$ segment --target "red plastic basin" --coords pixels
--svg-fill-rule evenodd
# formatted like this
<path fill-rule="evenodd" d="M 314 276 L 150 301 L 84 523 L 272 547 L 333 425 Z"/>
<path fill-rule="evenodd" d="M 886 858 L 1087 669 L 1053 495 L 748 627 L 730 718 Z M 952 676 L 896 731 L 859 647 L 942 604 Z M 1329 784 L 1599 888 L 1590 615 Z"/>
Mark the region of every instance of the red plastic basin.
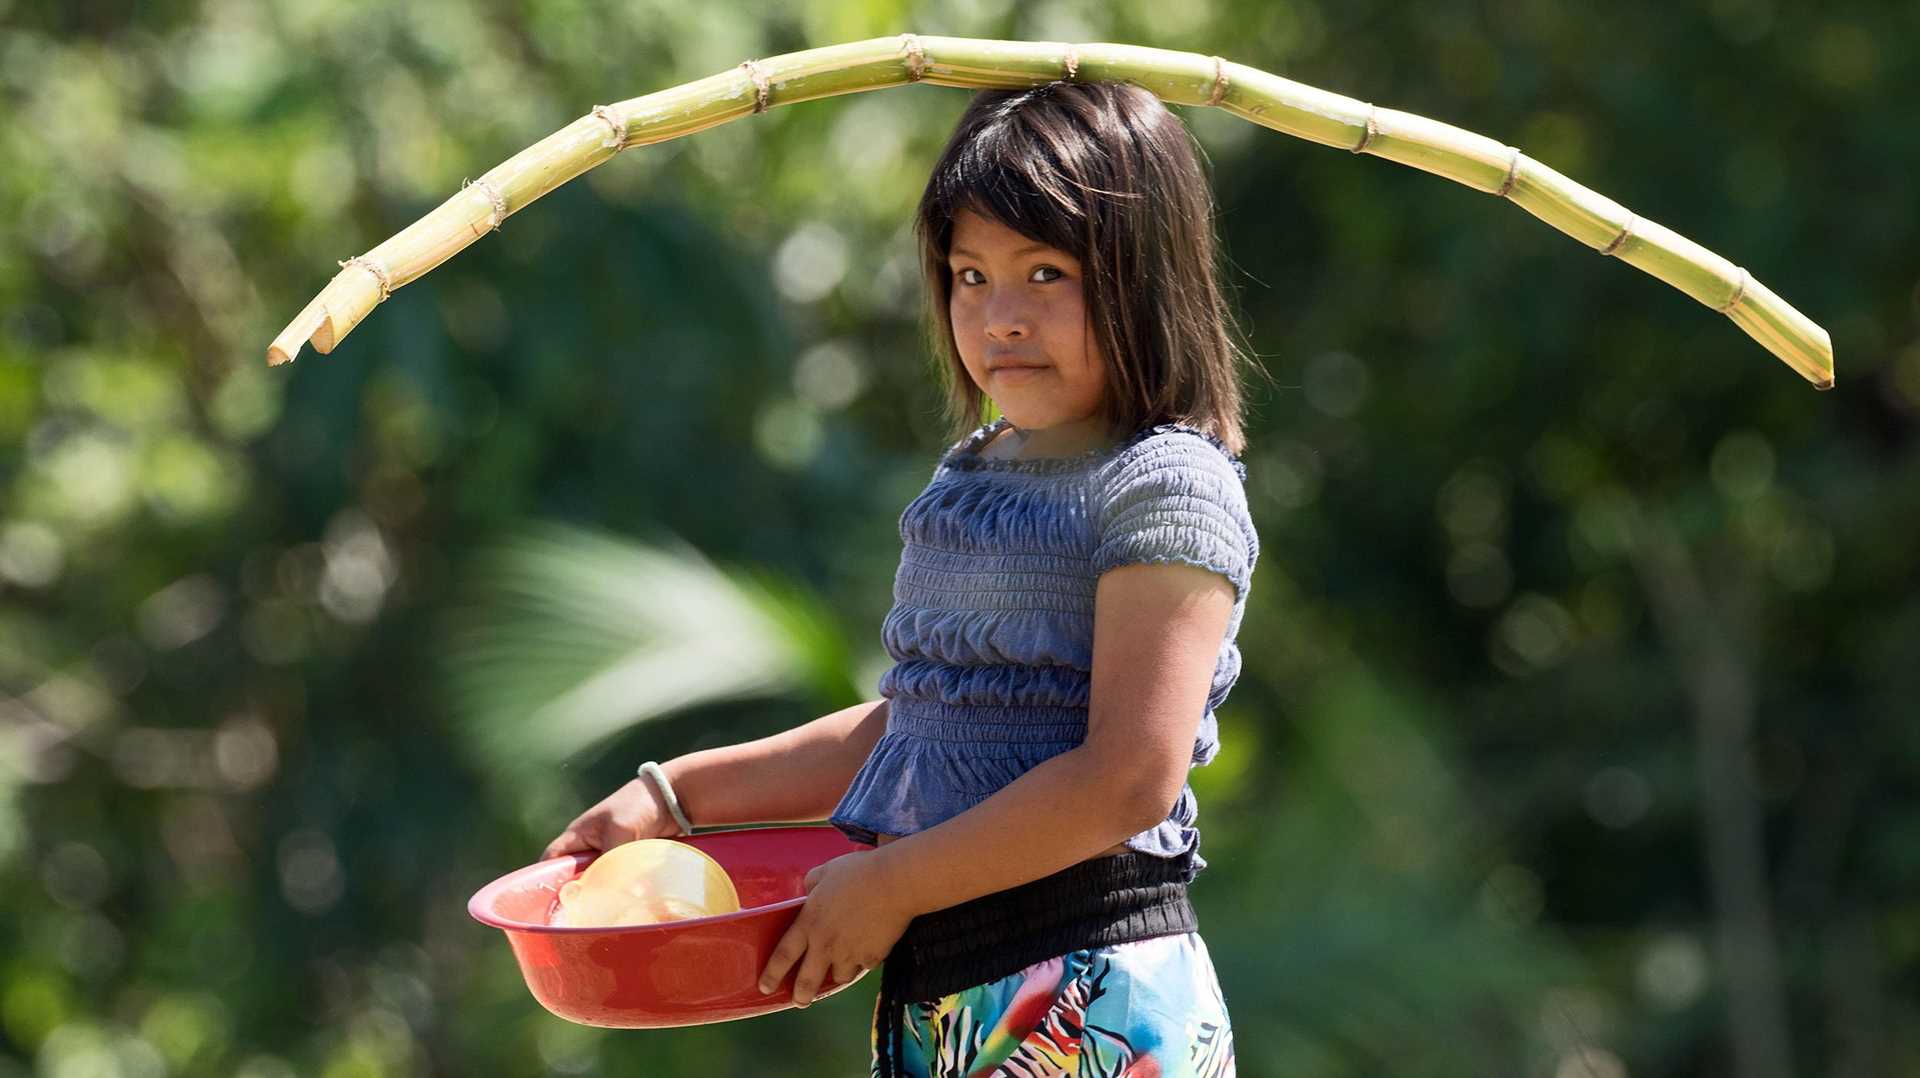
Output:
<path fill-rule="evenodd" d="M 796 966 L 774 992 L 762 995 L 756 985 L 776 946 L 805 903 L 804 878 L 809 870 L 835 857 L 871 847 L 855 843 L 831 826 L 800 826 L 711 832 L 678 838 L 708 853 L 726 870 L 738 891 L 742 909 L 730 914 L 649 925 L 612 928 L 552 926 L 548 921 L 557 905 L 559 888 L 582 871 L 598 854 L 570 854 L 515 870 L 482 888 L 469 900 L 468 911 L 479 922 L 504 930 L 531 994 L 552 1014 L 580 1024 L 618 1028 L 655 1028 L 693 1025 L 747 1018 L 791 1007 Z M 821 998 L 847 986 L 828 978 L 817 994 Z"/>

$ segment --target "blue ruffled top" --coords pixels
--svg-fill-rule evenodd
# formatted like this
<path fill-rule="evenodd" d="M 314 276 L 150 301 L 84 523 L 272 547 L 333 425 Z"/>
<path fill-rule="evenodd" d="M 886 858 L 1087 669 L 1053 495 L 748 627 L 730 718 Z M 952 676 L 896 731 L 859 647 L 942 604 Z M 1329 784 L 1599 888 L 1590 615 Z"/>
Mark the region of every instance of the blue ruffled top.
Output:
<path fill-rule="evenodd" d="M 1105 571 L 1130 562 L 1181 562 L 1215 571 L 1231 582 L 1236 596 L 1195 740 L 1190 767 L 1208 764 L 1220 747 L 1215 714 L 1242 669 L 1236 637 L 1260 543 L 1247 508 L 1244 464 L 1211 434 L 1180 424 L 1151 425 L 1118 443 L 1071 457 L 1019 459 L 981 456 L 979 450 L 1010 424 L 1003 418 L 978 429 L 943 454 L 926 489 L 907 505 L 899 520 L 903 550 L 881 636 L 894 665 L 879 678 L 878 691 L 890 702 L 888 726 L 832 815 L 831 823 L 857 842 L 872 843 L 878 834 L 904 835 L 930 828 L 977 804 L 1040 762 L 1083 743 L 1087 729 L 1096 583 Z M 1197 805 L 1190 786 L 1185 785 L 1166 820 L 1126 841 L 1131 849 L 1166 858 L 1195 850 L 1194 872 L 1206 865 L 1198 856 Z"/>

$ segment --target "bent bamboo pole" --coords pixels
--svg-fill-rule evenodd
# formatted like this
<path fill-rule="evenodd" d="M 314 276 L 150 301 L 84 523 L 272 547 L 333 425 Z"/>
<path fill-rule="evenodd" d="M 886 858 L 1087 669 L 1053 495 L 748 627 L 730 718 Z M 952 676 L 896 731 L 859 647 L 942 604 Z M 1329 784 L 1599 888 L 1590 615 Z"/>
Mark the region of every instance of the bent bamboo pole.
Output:
<path fill-rule="evenodd" d="M 290 363 L 305 339 L 326 354 L 393 290 L 419 277 L 501 224 L 509 215 L 630 146 L 670 140 L 781 105 L 916 82 L 975 89 L 1025 87 L 1059 79 L 1133 81 L 1170 103 L 1219 107 L 1257 124 L 1324 145 L 1387 158 L 1509 200 L 1587 246 L 1636 266 L 1721 313 L 1821 390 L 1834 385 L 1830 335 L 1734 263 L 1494 140 L 1435 120 L 1341 96 L 1213 56 L 1130 45 L 1021 42 L 902 34 L 746 61 L 734 69 L 623 102 L 599 107 L 491 169 L 426 215 L 369 252 L 340 262 L 342 269 L 269 345 L 268 364 Z"/>

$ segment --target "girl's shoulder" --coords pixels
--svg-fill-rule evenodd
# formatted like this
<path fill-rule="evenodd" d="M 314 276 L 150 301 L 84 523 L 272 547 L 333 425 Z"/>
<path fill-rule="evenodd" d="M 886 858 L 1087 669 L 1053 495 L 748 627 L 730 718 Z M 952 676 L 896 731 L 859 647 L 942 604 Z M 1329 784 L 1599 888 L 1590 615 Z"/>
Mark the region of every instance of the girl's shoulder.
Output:
<path fill-rule="evenodd" d="M 1184 423 L 1169 422 L 1146 426 L 1120 442 L 1113 451 L 1114 463 L 1123 467 L 1144 458 L 1161 458 L 1191 462 L 1201 466 L 1224 463 L 1243 484 L 1247 478 L 1247 470 L 1241 455 L 1233 453 L 1223 440 L 1210 432 Z"/>

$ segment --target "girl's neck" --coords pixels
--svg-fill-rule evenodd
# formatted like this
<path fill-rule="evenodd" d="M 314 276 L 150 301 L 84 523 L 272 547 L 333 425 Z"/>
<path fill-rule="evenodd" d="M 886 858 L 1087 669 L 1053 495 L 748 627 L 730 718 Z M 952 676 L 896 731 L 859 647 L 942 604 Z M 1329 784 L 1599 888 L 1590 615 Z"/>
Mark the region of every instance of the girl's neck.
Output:
<path fill-rule="evenodd" d="M 1059 423 L 1043 428 L 1024 428 L 1003 416 L 998 422 L 1005 430 L 989 442 L 986 448 L 994 450 L 989 456 L 1028 460 L 1076 457 L 1110 445 L 1119 436 L 1109 428 L 1105 417 L 1096 415 L 1082 420 Z"/>

